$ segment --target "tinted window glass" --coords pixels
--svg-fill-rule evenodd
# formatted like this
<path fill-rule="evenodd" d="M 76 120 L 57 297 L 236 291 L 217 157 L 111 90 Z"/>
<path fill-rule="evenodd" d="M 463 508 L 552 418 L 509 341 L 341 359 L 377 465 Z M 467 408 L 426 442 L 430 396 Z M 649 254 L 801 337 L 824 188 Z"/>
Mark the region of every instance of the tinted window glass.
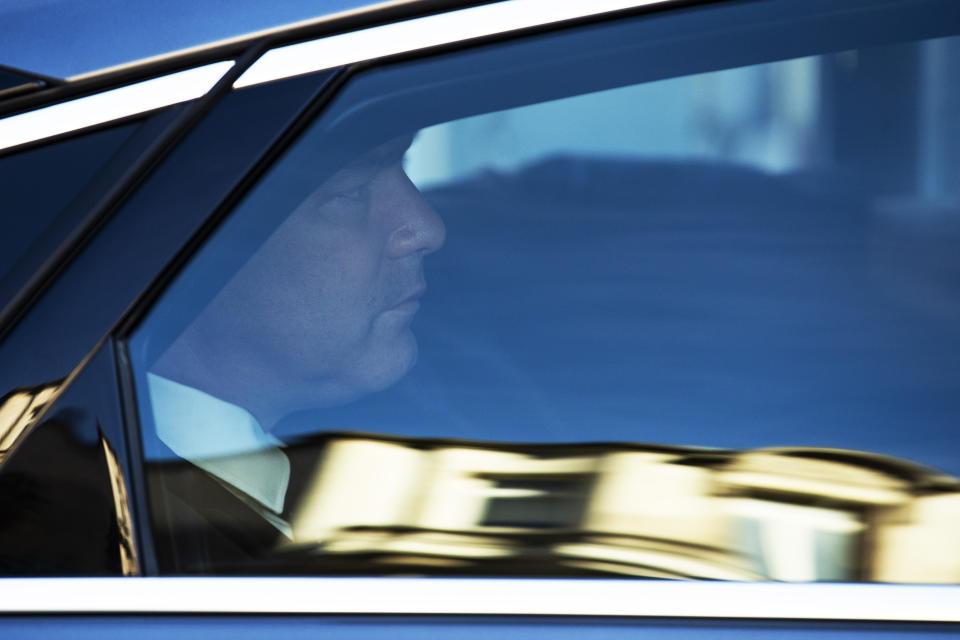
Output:
<path fill-rule="evenodd" d="M 35 79 L 1 68 L 0 69 L 0 91 L 36 82 Z"/>
<path fill-rule="evenodd" d="M 83 371 L 58 398 L 63 380 L 19 389 L 0 398 L 0 576 L 132 575 L 138 572 L 130 512 L 128 507 L 123 443 L 111 435 L 116 403 L 114 377 L 115 367 L 109 347 L 94 356 Z M 43 421 L 33 425 L 44 410 Z"/>
<path fill-rule="evenodd" d="M 113 128 L 0 158 L 0 196 L 3 200 L 3 243 L 0 247 L 0 279 L 4 276 L 28 250 L 43 232 L 82 190 L 136 129 L 136 124 Z"/>
<path fill-rule="evenodd" d="M 960 62 L 960 39 L 944 35 L 946 11 L 891 14 L 889 6 L 837 27 L 830 37 L 797 38 L 805 22 L 837 18 L 799 13 L 808 3 L 778 3 L 796 18 L 780 41 L 760 8 L 715 9 L 640 19 L 369 71 L 354 81 L 242 203 L 179 278 L 132 339 L 162 565 L 172 571 L 602 575 L 757 580 L 958 581 L 960 553 L 951 532 L 960 515 L 960 466 L 953 426 L 960 411 L 960 325 L 956 321 L 958 181 L 956 93 L 949 78 Z"/>

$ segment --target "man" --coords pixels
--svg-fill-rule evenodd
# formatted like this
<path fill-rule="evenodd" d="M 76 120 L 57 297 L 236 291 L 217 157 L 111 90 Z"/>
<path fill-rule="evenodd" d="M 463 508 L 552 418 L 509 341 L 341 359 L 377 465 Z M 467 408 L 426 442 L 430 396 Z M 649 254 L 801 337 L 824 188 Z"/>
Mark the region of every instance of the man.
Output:
<path fill-rule="evenodd" d="M 426 289 L 423 258 L 444 245 L 445 226 L 404 173 L 402 159 L 413 138 L 404 136 L 378 146 L 322 182 L 267 238 L 154 363 L 147 377 L 157 437 L 176 454 L 206 472 L 217 483 L 286 537 L 293 535 L 283 517 L 290 467 L 280 442 L 268 433 L 279 420 L 293 411 L 341 404 L 392 385 L 415 364 L 418 345 L 410 327 Z M 198 514 L 196 475 L 190 474 L 177 501 Z M 243 545 L 248 553 L 263 541 Z"/>

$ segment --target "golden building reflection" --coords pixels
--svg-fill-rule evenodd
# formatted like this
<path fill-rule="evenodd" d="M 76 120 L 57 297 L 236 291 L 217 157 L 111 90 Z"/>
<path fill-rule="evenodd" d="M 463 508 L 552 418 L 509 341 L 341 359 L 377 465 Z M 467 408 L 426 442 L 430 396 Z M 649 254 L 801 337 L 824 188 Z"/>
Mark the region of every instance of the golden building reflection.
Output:
<path fill-rule="evenodd" d="M 810 448 L 782 448 L 735 451 L 636 444 L 512 444 L 390 437 L 372 434 L 332 432 L 287 450 L 292 459 L 323 456 L 296 500 L 290 519 L 295 540 L 285 550 L 312 548 L 317 555 L 365 566 L 364 571 L 408 567 L 411 573 L 449 572 L 526 575 L 593 574 L 699 579 L 799 581 L 960 582 L 960 481 L 909 462 L 864 452 Z"/>
<path fill-rule="evenodd" d="M 117 539 L 121 574 L 125 576 L 139 575 L 139 570 L 132 515 L 130 507 L 129 494 L 121 464 L 113 448 L 105 437 L 101 434 L 99 439 L 103 452 L 113 500 L 114 513 L 116 517 Z"/>
<path fill-rule="evenodd" d="M 16 389 L 0 398 L 0 463 L 1 465 L 27 430 L 34 425 L 41 412 L 49 403 L 60 388 L 62 381 L 56 381 L 47 384 Z"/>

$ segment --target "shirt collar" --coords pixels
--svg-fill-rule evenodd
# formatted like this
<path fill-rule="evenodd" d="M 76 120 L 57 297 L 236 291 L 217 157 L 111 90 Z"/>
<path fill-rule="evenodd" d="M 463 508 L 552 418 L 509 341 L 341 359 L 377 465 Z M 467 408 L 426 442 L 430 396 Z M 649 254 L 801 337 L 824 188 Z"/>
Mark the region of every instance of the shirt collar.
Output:
<path fill-rule="evenodd" d="M 282 512 L 290 475 L 290 462 L 281 448 L 282 442 L 266 432 L 248 411 L 194 388 L 183 385 L 163 377 L 148 373 L 147 378 L 157 435 L 163 443 L 179 456 L 238 489 L 276 513 Z"/>

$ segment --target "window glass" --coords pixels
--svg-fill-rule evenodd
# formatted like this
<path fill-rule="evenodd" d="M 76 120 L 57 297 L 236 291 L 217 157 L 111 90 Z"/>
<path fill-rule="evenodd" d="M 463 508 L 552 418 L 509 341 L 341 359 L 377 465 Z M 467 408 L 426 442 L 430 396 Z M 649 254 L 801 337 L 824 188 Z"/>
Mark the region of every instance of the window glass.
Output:
<path fill-rule="evenodd" d="M 3 68 L 0 68 L 0 92 L 16 87 L 37 82 L 34 78 L 19 74 Z"/>
<path fill-rule="evenodd" d="M 62 380 L 15 390 L 0 399 L 0 576 L 50 576 L 137 575 L 138 566 L 128 499 L 123 443 L 113 437 L 115 398 L 109 393 L 115 389 L 112 349 L 101 349 L 86 365 L 85 370 L 64 389 Z"/>
<path fill-rule="evenodd" d="M 125 125 L 104 130 L 0 158 L 0 196 L 3 202 L 3 239 L 0 248 L 0 281 L 29 250 L 43 233 L 69 205 L 137 128 L 136 125 Z"/>
<path fill-rule="evenodd" d="M 888 13 L 866 12 L 831 36 L 781 43 L 758 16 L 752 33 L 737 13 L 737 29 L 681 30 L 684 18 L 643 18 L 371 70 L 353 81 L 225 221 L 132 336 L 160 566 L 167 571 L 629 576 L 750 580 L 959 582 L 960 467 L 954 426 L 960 411 L 960 328 L 957 295 L 960 169 L 955 74 L 960 63 L 959 27 L 921 15 L 901 26 Z M 677 33 L 704 38 L 676 62 Z M 724 17 L 719 9 L 690 14 L 690 20 Z"/>

